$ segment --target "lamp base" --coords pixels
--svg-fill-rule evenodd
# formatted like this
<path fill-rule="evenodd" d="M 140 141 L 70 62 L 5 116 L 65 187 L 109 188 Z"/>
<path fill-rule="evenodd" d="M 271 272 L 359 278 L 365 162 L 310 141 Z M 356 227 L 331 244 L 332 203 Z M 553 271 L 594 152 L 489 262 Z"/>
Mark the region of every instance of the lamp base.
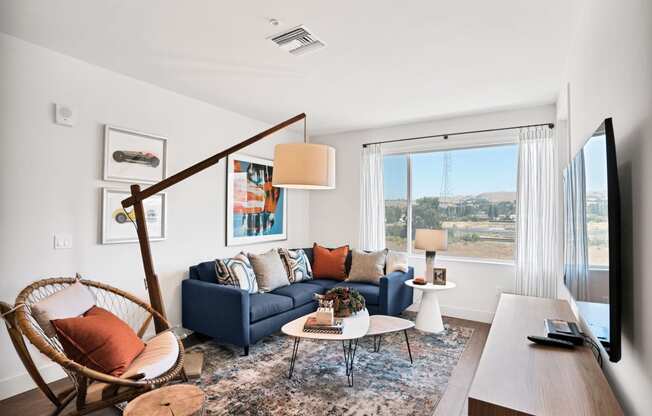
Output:
<path fill-rule="evenodd" d="M 427 282 L 432 283 L 434 282 L 434 272 L 433 272 L 436 253 L 435 251 L 426 251 L 426 267 L 425 278 Z"/>

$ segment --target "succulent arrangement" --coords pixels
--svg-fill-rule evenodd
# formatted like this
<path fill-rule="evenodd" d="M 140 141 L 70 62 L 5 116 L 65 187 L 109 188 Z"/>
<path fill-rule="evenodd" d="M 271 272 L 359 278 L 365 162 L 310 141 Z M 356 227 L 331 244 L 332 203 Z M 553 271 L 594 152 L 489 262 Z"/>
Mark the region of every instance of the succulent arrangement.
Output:
<path fill-rule="evenodd" d="M 332 302 L 335 317 L 347 317 L 360 311 L 365 308 L 365 299 L 358 291 L 345 287 L 337 287 L 330 290 L 320 297 L 320 302 Z"/>

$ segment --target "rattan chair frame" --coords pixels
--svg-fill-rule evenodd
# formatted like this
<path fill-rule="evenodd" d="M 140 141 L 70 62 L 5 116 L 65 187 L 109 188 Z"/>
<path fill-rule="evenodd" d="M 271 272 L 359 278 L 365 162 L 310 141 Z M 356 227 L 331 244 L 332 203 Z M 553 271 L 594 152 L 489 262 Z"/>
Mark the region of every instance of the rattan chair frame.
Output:
<path fill-rule="evenodd" d="M 144 310 L 147 315 L 137 335 L 142 338 L 153 318 L 159 319 L 169 331 L 171 324 L 148 304 L 134 295 L 117 288 L 95 281 L 65 277 L 41 279 L 29 285 L 18 294 L 12 314 L 7 320 L 14 345 L 31 376 L 34 372 L 39 376 L 34 379 L 41 389 L 57 407 L 57 415 L 75 396 L 77 410 L 71 414 L 85 414 L 135 397 L 140 394 L 165 384 L 179 377 L 186 379 L 183 369 L 184 359 L 184 350 L 182 342 L 177 339 L 179 346 L 179 355 L 173 367 L 160 376 L 149 379 L 136 377 L 130 378 L 121 378 L 94 370 L 72 360 L 63 353 L 52 347 L 43 334 L 34 329 L 35 321 L 31 315 L 30 296 L 35 291 L 52 286 L 68 285 L 79 282 L 87 286 L 108 292 L 120 298 L 126 299 Z M 16 333 L 12 334 L 10 324 L 16 326 L 24 337 L 43 354 L 63 368 L 72 380 L 75 388 L 69 393 L 55 397 L 46 385 L 44 389 L 39 381 L 40 375 L 23 342 L 16 339 Z M 89 403 L 86 402 L 86 390 L 90 383 L 95 381 L 110 384 L 116 393 L 109 398 Z"/>

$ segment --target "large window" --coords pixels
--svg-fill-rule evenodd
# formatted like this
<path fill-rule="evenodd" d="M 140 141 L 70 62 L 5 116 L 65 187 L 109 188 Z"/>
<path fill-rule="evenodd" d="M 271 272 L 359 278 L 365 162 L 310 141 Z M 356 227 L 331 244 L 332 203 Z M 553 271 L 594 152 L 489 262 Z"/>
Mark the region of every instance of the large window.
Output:
<path fill-rule="evenodd" d="M 414 248 L 414 237 L 416 228 L 442 228 L 448 230 L 449 243 L 447 251 L 438 254 L 444 256 L 499 260 L 514 260 L 516 225 L 517 144 L 497 146 L 384 156 L 384 183 L 386 218 L 386 244 L 388 248 L 419 255 L 423 252 Z"/>

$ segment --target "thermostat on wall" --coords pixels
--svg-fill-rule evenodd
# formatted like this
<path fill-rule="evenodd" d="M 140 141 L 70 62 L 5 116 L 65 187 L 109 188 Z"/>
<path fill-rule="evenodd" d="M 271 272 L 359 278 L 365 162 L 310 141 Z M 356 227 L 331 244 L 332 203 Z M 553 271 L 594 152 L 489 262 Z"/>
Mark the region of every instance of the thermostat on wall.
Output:
<path fill-rule="evenodd" d="M 56 124 L 68 126 L 73 126 L 76 121 L 76 111 L 72 107 L 65 105 L 59 104 L 55 104 L 55 120 Z"/>

